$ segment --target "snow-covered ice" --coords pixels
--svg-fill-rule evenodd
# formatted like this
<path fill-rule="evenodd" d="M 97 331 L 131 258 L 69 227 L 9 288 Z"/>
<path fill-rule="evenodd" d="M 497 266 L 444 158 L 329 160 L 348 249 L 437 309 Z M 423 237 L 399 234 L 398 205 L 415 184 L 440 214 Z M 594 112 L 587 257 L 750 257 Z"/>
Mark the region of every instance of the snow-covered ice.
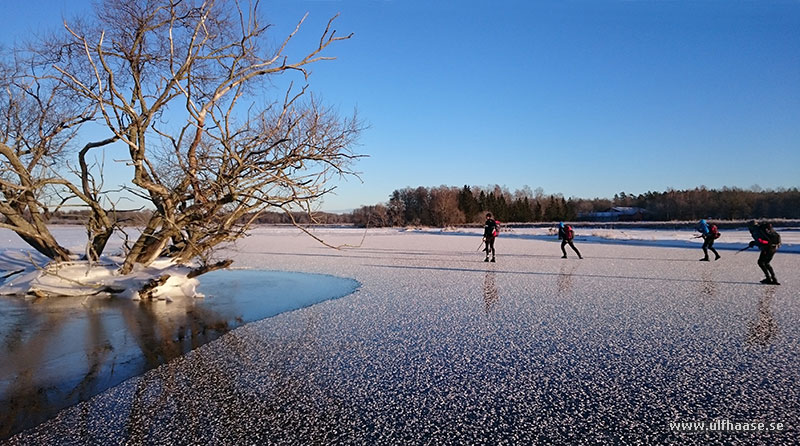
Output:
<path fill-rule="evenodd" d="M 369 230 L 361 247 L 332 251 L 297 231 L 264 227 L 238 243 L 232 252 L 237 266 L 330 274 L 357 279 L 362 285 L 355 294 L 246 325 L 184 356 L 60 413 L 56 418 L 11 439 L 10 444 L 155 443 L 406 444 L 787 444 L 797 438 L 800 425 L 800 350 L 799 255 L 780 250 L 772 262 L 782 286 L 761 286 L 756 252 L 721 251 L 722 260 L 701 263 L 699 244 L 690 248 L 602 243 L 598 240 L 577 240 L 585 260 L 563 259 L 556 239 L 503 233 L 496 243 L 498 264 L 486 264 L 477 250 L 481 236 L 432 231 Z M 678 432 L 669 423 L 718 421 L 782 423 L 783 430 L 752 432 Z M 316 231 L 331 244 L 359 244 L 364 231 L 340 229 Z"/>

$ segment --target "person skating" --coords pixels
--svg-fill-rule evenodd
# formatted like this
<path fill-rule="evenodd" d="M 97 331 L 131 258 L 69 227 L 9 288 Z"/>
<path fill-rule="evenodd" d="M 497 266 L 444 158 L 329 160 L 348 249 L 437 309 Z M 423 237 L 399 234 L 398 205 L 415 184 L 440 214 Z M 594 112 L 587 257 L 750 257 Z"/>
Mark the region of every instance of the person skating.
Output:
<path fill-rule="evenodd" d="M 487 253 L 484 262 L 495 262 L 495 253 L 494 242 L 498 232 L 499 224 L 493 217 L 491 213 L 487 213 L 484 228 L 483 238 L 485 243 L 484 251 Z M 491 251 L 491 261 L 489 256 Z"/>
<path fill-rule="evenodd" d="M 770 263 L 781 243 L 780 235 L 774 230 L 771 223 L 764 223 L 757 225 L 752 221 L 749 226 L 749 230 L 753 239 L 748 245 L 748 248 L 758 246 L 760 250 L 760 254 L 757 263 L 766 276 L 760 283 L 764 284 L 780 285 L 775 275 L 775 273 Z"/>
<path fill-rule="evenodd" d="M 574 232 L 573 228 L 569 225 L 565 225 L 563 222 L 559 222 L 558 238 L 562 241 L 561 245 L 561 249 L 563 254 L 562 258 L 567 258 L 567 254 L 565 249 L 565 245 L 569 244 L 572 249 L 577 254 L 579 259 L 583 259 L 579 251 L 575 246 L 573 242 L 574 236 Z"/>
<path fill-rule="evenodd" d="M 714 242 L 720 235 L 716 225 L 709 225 L 705 219 L 701 219 L 698 225 L 697 229 L 700 233 L 700 237 L 702 237 L 704 241 L 702 247 L 704 254 L 704 258 L 701 258 L 700 261 L 709 261 L 708 250 L 711 250 L 715 256 L 715 260 L 719 260 L 721 256 L 713 247 Z"/>

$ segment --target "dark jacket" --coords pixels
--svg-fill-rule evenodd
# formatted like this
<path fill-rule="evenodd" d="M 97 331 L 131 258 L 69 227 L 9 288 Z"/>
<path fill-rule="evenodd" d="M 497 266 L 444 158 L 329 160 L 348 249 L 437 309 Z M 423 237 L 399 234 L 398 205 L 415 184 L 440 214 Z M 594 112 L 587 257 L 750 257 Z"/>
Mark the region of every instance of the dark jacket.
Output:
<path fill-rule="evenodd" d="M 484 226 L 484 238 L 494 237 L 498 229 L 498 224 L 496 220 L 490 219 L 486 219 Z"/>

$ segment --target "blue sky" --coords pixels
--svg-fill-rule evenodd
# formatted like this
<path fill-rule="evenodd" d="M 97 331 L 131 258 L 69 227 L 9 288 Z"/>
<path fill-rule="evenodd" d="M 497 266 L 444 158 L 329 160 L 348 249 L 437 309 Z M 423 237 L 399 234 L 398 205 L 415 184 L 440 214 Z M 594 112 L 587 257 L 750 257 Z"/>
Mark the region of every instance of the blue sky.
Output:
<path fill-rule="evenodd" d="M 274 27 L 276 41 L 281 39 L 307 11 L 311 15 L 290 50 L 298 52 L 314 44 L 330 15 L 342 13 L 335 26 L 340 34 L 353 32 L 355 37 L 331 49 L 337 59 L 314 67 L 310 87 L 346 115 L 356 108 L 368 126 L 356 151 L 370 156 L 357 164 L 364 183 L 353 179 L 340 183 L 337 195 L 326 198 L 323 210 L 342 210 L 385 201 L 392 190 L 408 186 L 501 184 L 513 190 L 525 185 L 573 197 L 612 197 L 616 192 L 640 193 L 656 189 L 731 186 L 800 187 L 800 1 L 669 1 L 628 0 L 560 1 L 285 0 L 263 2 L 264 11 Z M 4 2 L 6 20 L 5 41 L 60 24 L 62 13 L 68 17 L 89 7 L 85 0 L 37 0 L 30 2 Z"/>

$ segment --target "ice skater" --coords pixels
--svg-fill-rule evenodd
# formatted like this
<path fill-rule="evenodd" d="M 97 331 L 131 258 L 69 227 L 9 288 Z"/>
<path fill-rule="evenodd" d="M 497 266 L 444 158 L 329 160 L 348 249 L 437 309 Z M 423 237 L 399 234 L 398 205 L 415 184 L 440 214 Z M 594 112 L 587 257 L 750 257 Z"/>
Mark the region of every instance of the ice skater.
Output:
<path fill-rule="evenodd" d="M 709 249 L 715 254 L 715 260 L 717 260 L 721 257 L 717 251 L 713 247 L 714 241 L 721 236 L 716 225 L 709 225 L 705 219 L 701 219 L 696 230 L 700 232 L 700 237 L 702 237 L 704 241 L 702 247 L 704 254 L 704 258 L 701 258 L 700 261 L 710 261 L 708 253 Z"/>
<path fill-rule="evenodd" d="M 561 246 L 562 254 L 563 252 L 562 258 L 567 258 L 567 254 L 565 249 L 565 245 L 569 244 L 572 249 L 577 254 L 579 259 L 583 259 L 579 251 L 575 246 L 573 242 L 574 236 L 574 232 L 573 228 L 569 225 L 564 225 L 564 222 L 559 222 L 558 238 L 562 241 Z"/>
<path fill-rule="evenodd" d="M 761 282 L 763 284 L 780 285 L 775 275 L 775 273 L 770 263 L 781 243 L 780 235 L 773 228 L 771 223 L 763 223 L 756 225 L 754 221 L 749 224 L 749 230 L 753 240 L 748 244 L 747 249 L 757 245 L 760 250 L 760 254 L 757 263 L 766 276 Z"/>
<path fill-rule="evenodd" d="M 495 262 L 495 254 L 494 241 L 498 234 L 499 224 L 493 217 L 491 213 L 487 213 L 484 228 L 483 238 L 485 245 L 484 251 L 486 252 L 486 256 L 483 262 Z M 491 251 L 491 261 L 489 256 Z"/>

